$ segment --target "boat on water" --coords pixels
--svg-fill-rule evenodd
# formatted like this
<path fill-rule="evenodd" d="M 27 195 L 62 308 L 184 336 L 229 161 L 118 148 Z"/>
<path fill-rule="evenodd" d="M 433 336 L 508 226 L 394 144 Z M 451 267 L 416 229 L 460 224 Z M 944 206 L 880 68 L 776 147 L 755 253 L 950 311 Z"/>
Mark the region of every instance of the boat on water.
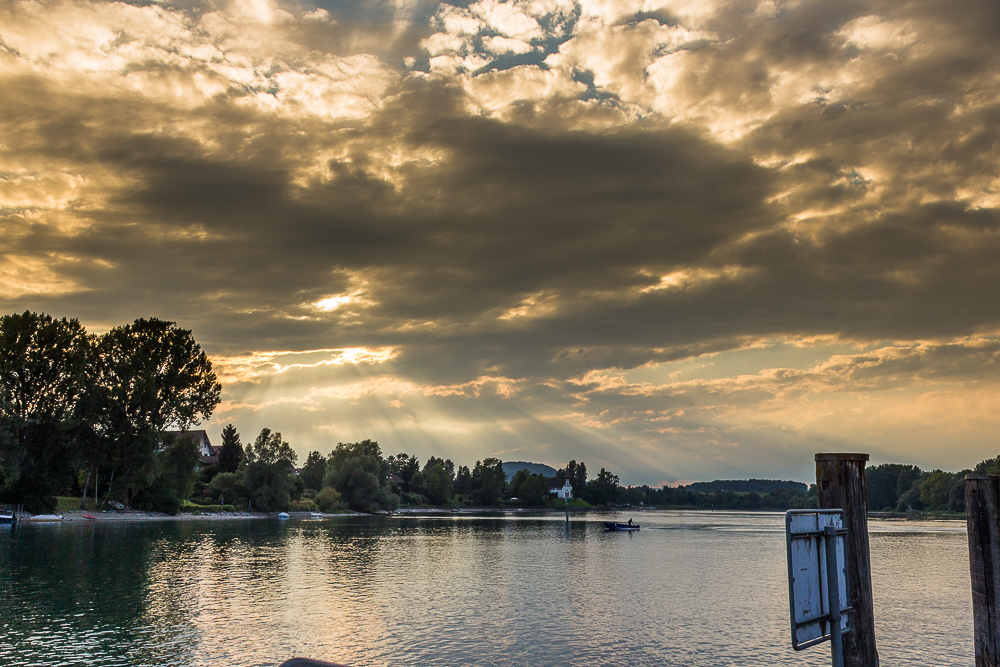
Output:
<path fill-rule="evenodd" d="M 13 526 L 16 519 L 13 513 L 7 512 L 0 512 L 0 527 L 4 527 Z"/>
<path fill-rule="evenodd" d="M 288 519 L 290 518 L 288 513 L 286 512 L 281 512 L 277 515 L 279 520 L 280 519 Z"/>
<path fill-rule="evenodd" d="M 54 514 L 41 514 L 28 517 L 24 520 L 31 522 L 41 522 L 43 523 L 60 522 L 63 520 L 63 516 Z"/>
<path fill-rule="evenodd" d="M 315 518 L 313 519 L 319 518 L 323 518 L 324 514 L 321 512 L 311 512 L 310 514 L 310 518 Z"/>
<path fill-rule="evenodd" d="M 640 524 L 611 522 L 603 522 L 608 532 L 609 531 L 636 531 L 640 529 Z"/>

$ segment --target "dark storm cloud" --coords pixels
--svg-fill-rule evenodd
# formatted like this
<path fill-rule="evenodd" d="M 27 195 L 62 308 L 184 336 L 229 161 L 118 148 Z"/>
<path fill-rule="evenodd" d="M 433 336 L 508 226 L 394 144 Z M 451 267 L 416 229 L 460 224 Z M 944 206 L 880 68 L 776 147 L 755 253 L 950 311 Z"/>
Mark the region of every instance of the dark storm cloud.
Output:
<path fill-rule="evenodd" d="M 787 444 L 803 433 L 782 411 L 758 432 L 745 424 L 747 407 L 809 400 L 816 395 L 991 383 L 1000 318 L 1000 115 L 997 36 L 1000 12 L 993 3 L 768 2 L 602 8 L 562 2 L 437 4 L 372 2 L 313 4 L 238 1 L 154 6 L 80 2 L 10 3 L 0 10 L 0 219 L 3 310 L 40 309 L 106 327 L 148 314 L 177 320 L 233 370 L 232 411 L 284 404 L 346 412 L 354 399 L 390 423 L 401 410 L 382 401 L 420 398 L 451 423 L 505 420 L 566 445 L 575 431 L 547 423 L 540 414 L 592 427 L 594 451 L 624 437 L 658 452 L 676 435 L 677 456 L 688 456 L 698 436 L 760 452 L 770 434 Z M 841 354 L 809 368 L 788 364 L 701 382 L 609 380 L 594 374 L 738 353 L 764 341 L 839 344 Z M 391 349 L 364 362 L 266 369 L 243 377 L 238 354 L 335 348 Z M 495 450 L 516 446 L 497 435 Z"/>

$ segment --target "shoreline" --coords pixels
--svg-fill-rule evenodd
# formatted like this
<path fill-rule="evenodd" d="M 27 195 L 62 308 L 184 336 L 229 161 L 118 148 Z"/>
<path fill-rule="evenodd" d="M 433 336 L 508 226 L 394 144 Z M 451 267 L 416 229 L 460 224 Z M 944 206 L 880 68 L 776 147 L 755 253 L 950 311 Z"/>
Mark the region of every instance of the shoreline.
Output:
<path fill-rule="evenodd" d="M 216 513 L 204 513 L 196 515 L 189 513 L 179 513 L 175 515 L 149 511 L 114 511 L 100 512 L 78 511 L 66 511 L 56 516 L 62 516 L 61 520 L 46 521 L 33 519 L 29 516 L 22 516 L 17 523 L 31 524 L 86 523 L 146 522 L 153 521 L 172 521 L 177 522 L 200 521 L 229 521 L 244 520 L 277 519 L 277 513 L 252 512 Z M 320 517 L 314 517 L 292 516 L 296 519 L 309 518 L 316 520 L 334 518 L 345 516 L 362 516 L 362 514 L 354 512 L 339 514 L 325 514 Z"/>

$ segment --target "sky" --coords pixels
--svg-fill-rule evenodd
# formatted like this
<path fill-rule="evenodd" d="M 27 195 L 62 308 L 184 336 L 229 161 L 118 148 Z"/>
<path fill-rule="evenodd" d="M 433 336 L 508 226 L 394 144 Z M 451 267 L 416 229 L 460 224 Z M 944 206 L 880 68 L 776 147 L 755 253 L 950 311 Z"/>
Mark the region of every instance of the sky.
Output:
<path fill-rule="evenodd" d="M 36 311 L 79 319 L 94 333 L 146 316 L 176 321 L 206 349 L 223 384 L 223 401 L 204 426 L 217 445 L 222 425 L 234 422 L 246 443 L 265 427 L 281 432 L 300 455 L 371 437 L 389 454 L 437 455 L 468 466 L 488 456 L 561 465 L 571 458 L 613 470 L 626 485 L 754 477 L 812 480 L 817 451 L 868 452 L 873 463 L 898 462 L 956 471 L 998 454 L 1000 419 L 1000 4 L 982 1 L 455 0 L 210 0 L 200 1 L 6 0 L 0 11 L 0 312 Z"/>

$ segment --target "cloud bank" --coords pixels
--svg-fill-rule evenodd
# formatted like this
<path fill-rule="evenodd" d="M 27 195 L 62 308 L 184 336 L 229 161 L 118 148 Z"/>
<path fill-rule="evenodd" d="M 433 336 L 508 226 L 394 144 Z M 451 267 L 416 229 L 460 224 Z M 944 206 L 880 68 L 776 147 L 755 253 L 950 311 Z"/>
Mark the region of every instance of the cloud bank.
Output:
<path fill-rule="evenodd" d="M 808 480 L 816 450 L 869 450 L 875 458 L 957 469 L 996 454 L 1000 296 L 999 56 L 993 47 L 1000 11 L 993 3 L 585 1 L 372 2 L 102 2 L 94 0 L 11 1 L 0 7 L 0 298 L 5 311 L 32 309 L 79 318 L 97 330 L 143 316 L 165 317 L 193 330 L 223 372 L 225 401 L 209 430 L 233 419 L 248 434 L 266 425 L 283 433 L 301 453 L 368 436 L 388 450 L 450 456 L 465 463 L 487 455 L 612 467 L 630 483 L 732 476 L 794 476 Z"/>

